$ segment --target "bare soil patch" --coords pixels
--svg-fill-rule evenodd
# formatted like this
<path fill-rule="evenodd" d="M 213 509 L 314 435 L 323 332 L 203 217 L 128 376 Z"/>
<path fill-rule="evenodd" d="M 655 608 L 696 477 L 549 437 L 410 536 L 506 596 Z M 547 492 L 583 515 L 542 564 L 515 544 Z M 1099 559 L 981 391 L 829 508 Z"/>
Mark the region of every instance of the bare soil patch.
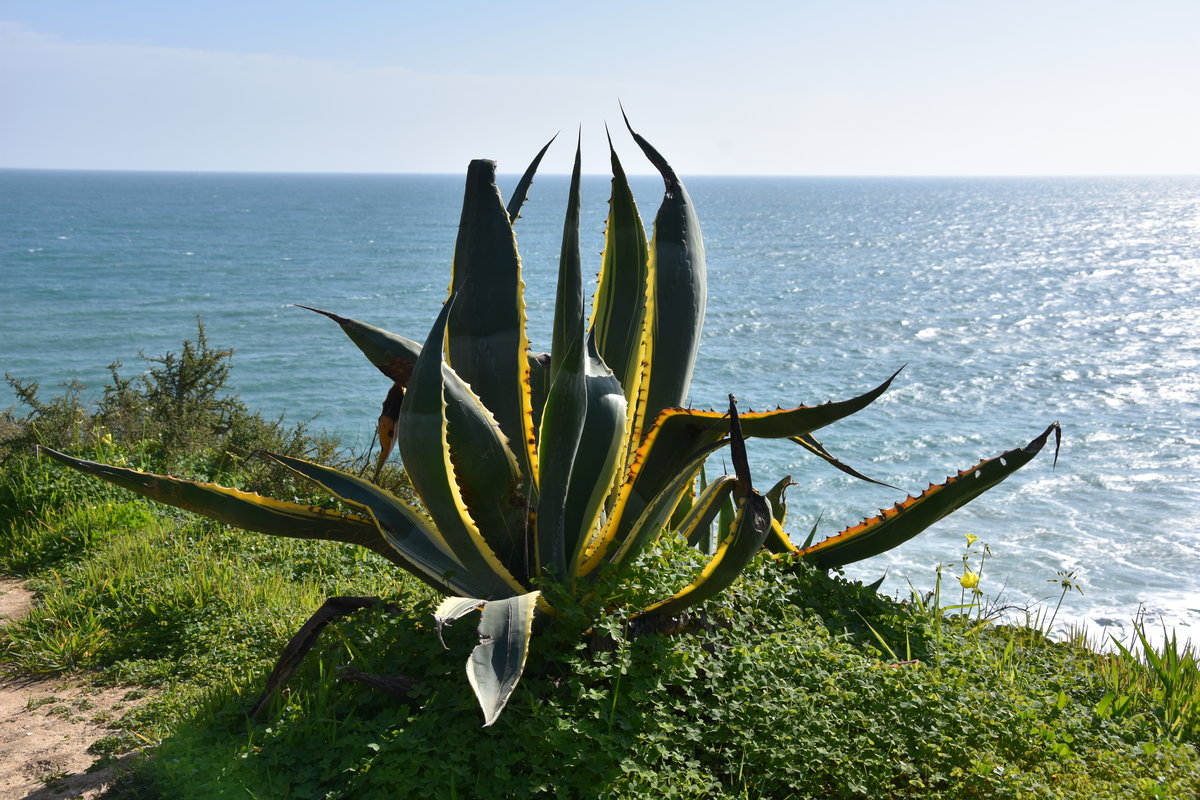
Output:
<path fill-rule="evenodd" d="M 98 758 L 87 750 L 94 742 L 112 732 L 110 725 L 138 702 L 141 693 L 125 688 L 98 688 L 61 678 L 44 679 L 18 676 L 0 678 L 0 798 L 16 800 L 61 800 L 98 797 L 115 778 L 119 762 L 91 771 Z M 19 619 L 32 609 L 33 595 L 21 581 L 0 577 L 0 626 Z"/>
<path fill-rule="evenodd" d="M 23 618 L 32 608 L 34 595 L 32 591 L 28 590 L 22 582 L 16 579 L 4 577 L 0 577 L 0 625 Z"/>

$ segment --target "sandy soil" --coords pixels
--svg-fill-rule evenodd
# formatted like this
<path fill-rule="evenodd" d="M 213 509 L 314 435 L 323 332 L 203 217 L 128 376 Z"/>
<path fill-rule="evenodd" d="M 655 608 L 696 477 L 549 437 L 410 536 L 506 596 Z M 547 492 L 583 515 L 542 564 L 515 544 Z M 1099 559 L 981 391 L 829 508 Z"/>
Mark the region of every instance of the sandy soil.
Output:
<path fill-rule="evenodd" d="M 97 689 L 62 679 L 0 678 L 0 798 L 15 800 L 61 800 L 98 797 L 112 780 L 121 762 L 93 771 L 87 771 L 98 759 L 86 750 L 94 741 L 112 732 L 106 724 L 119 718 L 138 700 L 125 688 Z M 20 581 L 0 577 L 0 626 L 22 617 L 32 608 L 34 596 Z"/>

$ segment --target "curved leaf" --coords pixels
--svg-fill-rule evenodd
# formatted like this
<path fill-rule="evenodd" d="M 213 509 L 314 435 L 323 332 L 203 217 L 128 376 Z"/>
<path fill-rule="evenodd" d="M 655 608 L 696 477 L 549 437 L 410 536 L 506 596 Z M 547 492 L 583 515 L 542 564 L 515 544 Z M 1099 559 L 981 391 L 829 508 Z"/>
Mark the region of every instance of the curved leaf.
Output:
<path fill-rule="evenodd" d="M 512 571 L 523 576 L 526 562 L 525 519 L 528 502 L 520 488 L 522 482 L 519 466 L 506 438 L 499 432 L 496 421 L 467 384 L 447 364 L 442 364 L 442 374 L 449 442 L 452 453 L 475 453 L 473 458 L 460 459 L 456 464 L 467 503 L 479 524 L 488 534 L 489 542 Z M 318 309 L 301 306 L 334 320 L 383 372 L 396 380 L 385 401 L 378 425 L 381 450 L 377 464 L 377 474 L 395 442 L 404 389 L 423 347 L 411 340 L 374 326 Z"/>
<path fill-rule="evenodd" d="M 290 538 L 330 540 L 363 546 L 402 566 L 408 563 L 386 541 L 378 528 L 371 521 L 342 513 L 283 501 L 213 484 L 180 479 L 76 458 L 40 445 L 37 451 L 85 474 L 102 479 L 155 501 L 165 503 L 246 530 Z"/>
<path fill-rule="evenodd" d="M 586 411 L 568 494 L 565 529 L 567 533 L 566 548 L 569 564 L 576 564 L 587 543 L 598 528 L 605 509 L 605 503 L 616 480 L 620 467 L 620 456 L 625 439 L 627 419 L 625 398 L 621 385 L 596 352 L 593 338 L 589 336 L 585 366 Z"/>
<path fill-rule="evenodd" d="M 522 675 L 527 656 L 535 611 L 540 593 L 536 591 L 506 599 L 489 601 L 483 607 L 478 628 L 480 642 L 474 649 L 467 663 L 468 679 L 476 695 L 484 715 L 484 728 L 493 724 L 503 709 Z"/>
<path fill-rule="evenodd" d="M 712 525 L 708 524 L 687 537 L 688 544 L 696 547 L 703 553 L 710 556 L 715 552 L 718 542 L 718 538 L 713 530 Z M 698 476 L 697 497 L 692 507 L 694 509 L 699 505 L 709 485 L 705 468 L 703 464 Z M 686 517 L 680 528 L 688 528 Z"/>
<path fill-rule="evenodd" d="M 279 454 L 267 453 L 269 457 L 321 486 L 346 502 L 365 509 L 372 517 L 389 544 L 409 562 L 406 566 L 408 570 L 440 591 L 449 594 L 477 594 L 487 586 L 476 580 L 455 557 L 447 543 L 422 515 L 398 497 L 356 476 L 315 463 Z"/>
<path fill-rule="evenodd" d="M 540 422 L 550 387 L 550 354 L 539 352 L 528 352 L 530 394 L 532 426 L 535 431 L 540 428 Z"/>
<path fill-rule="evenodd" d="M 636 616 L 671 616 L 720 592 L 734 581 L 762 546 L 774 522 L 770 502 L 753 489 L 752 479 L 735 399 L 731 393 L 729 412 L 731 459 L 737 476 L 724 484 L 739 494 L 738 511 L 731 528 L 702 572 L 693 582 L 666 600 L 651 606 Z M 708 523 L 723 505 L 710 499 L 709 510 L 702 512 Z"/>
<path fill-rule="evenodd" d="M 771 502 L 773 519 L 780 524 L 786 524 L 786 505 L 785 494 L 788 487 L 798 485 L 789 474 L 778 481 L 766 494 L 767 498 Z"/>
<path fill-rule="evenodd" d="M 523 583 L 528 579 L 529 556 L 527 547 L 529 499 L 524 492 L 524 484 L 518 463 L 496 421 L 480 401 L 449 367 L 444 364 L 442 369 L 446 440 L 462 500 L 488 544 L 512 573 Z"/>
<path fill-rule="evenodd" d="M 495 183 L 495 162 L 477 159 L 469 165 L 460 224 L 455 249 L 450 294 L 454 299 L 445 332 L 448 365 L 469 385 L 495 417 L 520 459 L 523 474 L 531 481 L 535 480 L 532 424 L 525 308 L 520 262 L 510 220 Z"/>
<path fill-rule="evenodd" d="M 918 497 L 910 497 L 877 515 L 820 542 L 799 551 L 795 556 L 824 569 L 837 567 L 873 556 L 898 546 L 1003 480 L 1028 462 L 1041 451 L 1052 431 L 1060 437 L 1059 423 L 1054 423 L 1026 446 L 1010 450 L 997 457 L 983 461 L 936 486 L 932 485 Z"/>
<path fill-rule="evenodd" d="M 336 322 L 351 340 L 384 375 L 392 379 L 393 383 L 383 402 L 383 406 L 377 422 L 377 433 L 380 445 L 380 452 L 377 458 L 376 473 L 377 478 L 395 445 L 396 423 L 403 400 L 404 390 L 421 349 L 418 343 L 378 327 L 310 306 L 296 304 L 296 306 L 322 315 Z"/>
<path fill-rule="evenodd" d="M 587 410 L 581 265 L 579 241 L 581 154 L 577 145 L 564 224 L 553 329 L 550 374 L 551 385 L 543 412 L 538 440 L 539 489 L 536 522 L 536 535 L 539 575 L 565 580 L 567 571 L 568 537 L 578 536 L 578 532 L 567 532 L 567 498 Z"/>
<path fill-rule="evenodd" d="M 577 576 L 588 576 L 605 558 L 614 563 L 621 563 L 641 552 L 647 544 L 659 535 L 683 496 L 690 488 L 707 457 L 725 444 L 727 440 L 723 439 L 700 450 L 689 463 L 683 466 L 649 503 L 641 507 L 631 523 L 626 521 L 632 507 L 628 502 L 632 496 L 624 491 L 607 523 L 581 553 L 575 572 Z"/>
<path fill-rule="evenodd" d="M 712 452 L 712 446 L 730 433 L 730 419 L 726 413 L 685 409 L 667 409 L 661 413 L 636 452 L 618 502 L 623 508 L 622 529 L 616 537 L 622 539 L 643 508 L 701 451 Z M 780 438 L 801 436 L 857 412 L 871 403 L 887 390 L 898 372 L 873 389 L 848 400 L 767 412 L 748 412 L 739 414 L 741 428 L 745 437 Z"/>
<path fill-rule="evenodd" d="M 773 518 L 771 530 L 763 544 L 773 553 L 790 552 L 796 552 L 798 549 L 787 534 L 783 526 L 786 524 L 786 509 L 785 492 L 788 487 L 796 484 L 789 475 L 779 481 L 765 494 L 771 505 Z"/>
<path fill-rule="evenodd" d="M 684 536 L 690 545 L 699 547 L 705 554 L 714 555 L 718 544 L 717 539 L 713 537 L 712 524 L 719 514 L 727 501 L 730 494 L 737 485 L 737 479 L 731 475 L 721 475 L 701 490 L 688 514 L 683 518 L 678 532 Z"/>
<path fill-rule="evenodd" d="M 672 616 L 687 608 L 714 596 L 732 583 L 762 547 L 765 539 L 771 528 L 772 515 L 769 500 L 751 489 L 740 504 L 732 529 L 717 548 L 717 552 L 694 581 L 671 597 L 649 607 L 635 616 L 642 618 L 653 616 Z"/>
<path fill-rule="evenodd" d="M 635 141 L 662 176 L 664 183 L 664 197 L 655 219 L 653 236 L 649 246 L 648 279 L 651 283 L 651 300 L 648 307 L 650 329 L 647 340 L 644 402 L 639 403 L 633 433 L 640 433 L 645 423 L 656 418 L 662 410 L 685 405 L 697 354 L 706 308 L 706 262 L 700 227 L 690 196 L 672 168 L 653 146 L 633 130 L 626 116 L 626 125 Z"/>
<path fill-rule="evenodd" d="M 454 304 L 453 297 L 443 308 L 415 365 L 400 415 L 398 427 L 401 456 L 411 481 L 443 539 L 460 562 L 486 590 L 480 594 L 490 597 L 506 597 L 526 591 L 485 539 L 467 507 L 458 479 L 448 437 L 442 354 L 447 319 Z M 462 458 L 478 458 L 476 453 L 463 453 Z"/>
<path fill-rule="evenodd" d="M 788 438 L 793 442 L 822 459 L 844 473 L 863 481 L 896 489 L 896 487 L 866 476 L 832 456 L 825 447 L 810 434 L 806 434 L 802 436 L 793 436 Z"/>
<path fill-rule="evenodd" d="M 396 443 L 396 426 L 403 400 L 404 386 L 401 382 L 395 382 L 385 397 L 377 424 L 376 432 L 380 447 L 380 451 L 376 460 L 375 480 L 378 481 L 381 472 Z"/>
<path fill-rule="evenodd" d="M 435 627 L 440 640 L 442 637 L 442 631 L 445 625 L 449 624 L 484 606 L 487 601 L 474 597 L 452 596 L 443 599 L 434 611 Z M 445 648 L 444 638 L 442 643 Z"/>
<path fill-rule="evenodd" d="M 402 386 L 406 384 L 421 350 L 421 345 L 415 341 L 372 325 L 309 306 L 296 304 L 297 307 L 312 311 L 336 322 L 351 340 L 382 373 Z"/>
<path fill-rule="evenodd" d="M 623 388 L 631 411 L 636 401 L 641 374 L 643 342 L 648 284 L 647 277 L 649 253 L 647 239 L 631 189 L 610 137 L 609 141 L 611 166 L 613 175 L 601 268 L 598 279 L 590 325 L 599 355 L 612 371 Z"/>
<path fill-rule="evenodd" d="M 537 170 L 544 156 L 557 137 L 557 133 L 547 144 L 543 146 L 526 169 L 513 192 L 506 209 L 511 223 L 515 224 L 519 217 L 519 212 L 527 198 L 527 194 Z"/>

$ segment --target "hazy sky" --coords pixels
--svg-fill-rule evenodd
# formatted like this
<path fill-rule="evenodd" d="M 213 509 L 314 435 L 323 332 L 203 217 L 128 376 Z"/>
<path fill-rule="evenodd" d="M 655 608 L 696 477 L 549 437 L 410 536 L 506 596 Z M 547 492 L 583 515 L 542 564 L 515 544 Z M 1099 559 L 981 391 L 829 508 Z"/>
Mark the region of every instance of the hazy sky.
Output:
<path fill-rule="evenodd" d="M 585 170 L 607 170 L 602 124 L 619 125 L 621 100 L 640 132 L 662 149 L 682 174 L 1200 174 L 1200 0 L 939 1 L 797 0 L 790 2 L 467 2 L 211 0 L 186 4 L 154 0 L 0 0 L 0 167 L 460 173 L 474 156 L 496 158 L 504 172 L 519 171 L 550 135 L 584 126 Z M 548 171 L 567 172 L 572 148 L 560 144 L 546 162 Z M 616 140 L 632 171 L 643 171 L 626 137 Z"/>

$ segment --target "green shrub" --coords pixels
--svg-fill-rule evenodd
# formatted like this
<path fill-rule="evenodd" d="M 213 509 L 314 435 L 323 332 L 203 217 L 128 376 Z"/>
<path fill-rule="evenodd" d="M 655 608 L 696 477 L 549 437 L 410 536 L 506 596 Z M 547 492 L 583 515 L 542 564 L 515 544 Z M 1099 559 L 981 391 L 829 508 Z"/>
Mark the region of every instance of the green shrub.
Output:
<path fill-rule="evenodd" d="M 309 423 L 287 424 L 281 419 L 270 420 L 248 409 L 227 384 L 234 350 L 211 347 L 203 324 L 198 319 L 196 339 L 185 339 L 179 351 L 141 359 L 148 365 L 144 373 L 132 378 L 122 377 L 120 362 L 109 365 L 111 377 L 94 404 L 85 398 L 83 385 L 71 381 L 60 395 L 44 402 L 38 383 L 5 376 L 20 404 L 4 411 L 0 425 L 0 458 L 5 462 L 34 455 L 35 446 L 61 449 L 147 471 L 185 473 L 202 480 L 237 480 L 253 491 L 278 487 L 280 492 L 295 486 L 287 472 L 266 459 L 248 460 L 249 456 L 263 449 L 299 457 L 320 458 L 347 465 L 348 459 L 332 437 L 312 432 Z M 27 497 L 38 493 L 39 488 L 21 478 L 14 483 Z M 61 487 L 43 471 L 39 471 L 39 481 Z"/>

